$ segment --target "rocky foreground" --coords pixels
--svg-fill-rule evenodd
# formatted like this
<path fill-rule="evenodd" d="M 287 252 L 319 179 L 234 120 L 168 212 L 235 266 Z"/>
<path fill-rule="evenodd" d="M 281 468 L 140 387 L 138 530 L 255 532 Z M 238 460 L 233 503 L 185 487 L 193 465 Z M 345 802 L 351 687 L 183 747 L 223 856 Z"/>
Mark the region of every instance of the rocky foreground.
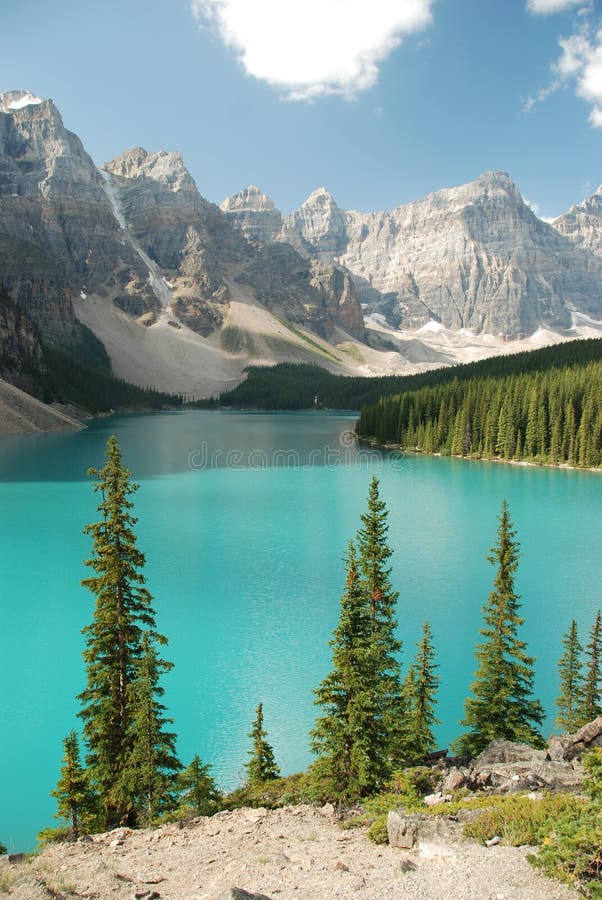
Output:
<path fill-rule="evenodd" d="M 464 900 L 569 900 L 578 896 L 575 892 L 536 873 L 526 860 L 527 848 L 483 847 L 456 834 L 448 841 L 423 843 L 410 850 L 372 844 L 366 837 L 364 829 L 342 830 L 332 806 L 319 807 L 299 806 L 275 810 L 241 809 L 195 820 L 182 827 L 171 825 L 144 831 L 119 830 L 93 837 L 89 843 L 53 845 L 31 861 L 0 864 L 0 883 L 14 900 L 46 900 L 50 898 L 139 898 L 145 900 L 225 900 L 229 898 L 303 898 L 360 897 L 375 900 L 450 900 L 455 897 Z"/>
<path fill-rule="evenodd" d="M 530 847 L 505 847 L 496 836 L 484 846 L 464 836 L 463 825 L 476 815 L 474 810 L 462 810 L 454 815 L 408 814 L 403 810 L 389 812 L 387 826 L 389 845 L 376 845 L 367 839 L 365 827 L 342 829 L 340 815 L 331 803 L 320 807 L 300 805 L 277 809 L 243 808 L 145 830 L 122 828 L 69 843 L 49 845 L 40 855 L 28 859 L 24 854 L 0 857 L 0 890 L 16 900 L 64 900 L 68 898 L 158 900 L 286 900 L 290 898 L 365 898 L 371 900 L 556 900 L 580 897 L 575 891 L 536 872 L 526 860 Z M 495 741 L 473 761 L 446 760 L 444 750 L 433 760 L 439 783 L 437 793 L 424 798 L 426 806 L 447 802 L 457 788 L 494 794 L 530 791 L 529 798 L 536 803 L 546 791 L 580 791 L 583 783 L 582 753 L 602 745 L 602 716 L 571 735 L 554 736 L 543 750 L 503 740 Z"/>

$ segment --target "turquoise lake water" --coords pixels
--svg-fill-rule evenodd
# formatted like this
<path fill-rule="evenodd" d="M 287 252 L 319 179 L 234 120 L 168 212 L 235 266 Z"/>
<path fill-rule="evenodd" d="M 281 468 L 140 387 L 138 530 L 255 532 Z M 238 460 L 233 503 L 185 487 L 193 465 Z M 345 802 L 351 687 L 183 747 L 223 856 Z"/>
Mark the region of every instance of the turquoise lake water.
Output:
<path fill-rule="evenodd" d="M 398 615 L 406 662 L 412 656 L 424 617 L 431 619 L 442 677 L 438 738 L 443 747 L 455 736 L 474 668 L 473 648 L 494 571 L 485 558 L 496 537 L 497 517 L 503 497 L 507 499 L 523 552 L 516 585 L 523 598 L 524 634 L 537 661 L 537 692 L 550 714 L 545 731 L 552 731 L 560 639 L 574 616 L 584 636 L 602 602 L 602 554 L 599 547 L 602 480 L 600 474 L 359 451 L 347 438 L 353 416 L 327 413 L 270 414 L 203 411 L 120 417 L 96 421 L 83 433 L 0 439 L 0 841 L 13 850 L 32 849 L 37 831 L 53 822 L 55 803 L 49 796 L 59 774 L 62 737 L 78 724 L 76 694 L 84 687 L 81 628 L 91 619 L 92 596 L 79 585 L 92 544 L 81 528 L 98 517 L 87 467 L 103 465 L 106 437 L 117 433 L 125 461 L 141 488 L 134 497 L 139 547 L 147 554 L 146 574 L 160 629 L 170 640 L 166 655 L 176 666 L 163 682 L 184 763 L 198 752 L 224 788 L 240 783 L 256 705 L 262 700 L 269 737 L 283 773 L 299 770 L 310 762 L 307 734 L 315 718 L 311 692 L 330 668 L 328 641 L 336 621 L 344 575 L 341 558 L 349 538 L 357 531 L 372 471 L 378 475 L 390 513 L 393 581 L 400 594 Z"/>

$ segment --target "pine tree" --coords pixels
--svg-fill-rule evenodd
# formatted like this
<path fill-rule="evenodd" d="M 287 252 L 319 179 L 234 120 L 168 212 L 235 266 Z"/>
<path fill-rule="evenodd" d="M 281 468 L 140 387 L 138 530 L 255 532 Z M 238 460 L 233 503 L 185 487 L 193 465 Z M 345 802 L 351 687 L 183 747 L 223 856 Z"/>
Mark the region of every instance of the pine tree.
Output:
<path fill-rule="evenodd" d="M 407 764 L 418 764 L 433 749 L 435 742 L 433 731 L 433 726 L 439 723 L 434 711 L 440 678 L 436 673 L 435 653 L 432 641 L 432 633 L 429 623 L 425 620 L 421 639 L 417 644 L 417 651 L 413 662 L 403 683 L 402 692 L 405 707 L 404 728 L 404 757 Z"/>
<path fill-rule="evenodd" d="M 96 799 L 91 791 L 87 774 L 81 763 L 78 740 L 76 733 L 73 729 L 63 741 L 64 753 L 60 777 L 55 790 L 50 794 L 58 800 L 56 817 L 70 821 L 70 833 L 74 839 L 88 832 L 96 811 Z"/>
<path fill-rule="evenodd" d="M 135 820 L 135 811 L 133 801 L 123 780 L 126 764 L 133 748 L 132 713 L 130 706 L 130 690 L 142 651 L 142 638 L 145 630 L 152 631 L 156 640 L 164 640 L 155 632 L 155 615 L 141 569 L 146 561 L 144 555 L 137 547 L 133 527 L 138 520 L 130 513 L 133 505 L 129 498 L 139 487 L 130 481 L 130 472 L 123 466 L 117 439 L 113 436 L 107 441 L 106 464 L 102 469 L 88 472 L 97 479 L 93 489 L 100 494 L 100 520 L 83 530 L 93 538 L 93 556 L 85 563 L 96 573 L 82 582 L 96 597 L 92 623 L 83 629 L 87 644 L 83 654 L 87 670 L 87 684 L 80 696 L 82 704 L 80 715 L 84 722 L 84 736 L 88 749 L 86 760 L 91 780 L 104 809 L 104 827 Z"/>
<path fill-rule="evenodd" d="M 179 772 L 177 778 L 177 787 L 180 794 L 182 808 L 191 810 L 193 815 L 202 816 L 212 815 L 218 808 L 221 798 L 214 779 L 210 774 L 210 764 L 203 764 L 197 753 L 186 768 Z"/>
<path fill-rule="evenodd" d="M 373 648 L 373 630 L 371 610 L 362 581 L 354 545 L 350 541 L 346 561 L 346 576 L 345 589 L 341 597 L 339 621 L 329 645 L 332 649 L 332 670 L 315 691 L 315 703 L 324 710 L 324 715 L 318 719 L 311 735 L 311 747 L 318 758 L 312 769 L 323 793 L 333 798 L 351 801 L 374 791 L 384 779 L 388 771 L 387 759 L 383 751 L 387 736 L 383 729 L 374 688 L 377 658 Z"/>
<path fill-rule="evenodd" d="M 578 638 L 577 623 L 573 620 L 567 633 L 563 638 L 562 643 L 564 652 L 559 661 L 558 666 L 560 689 L 556 702 L 558 713 L 556 719 L 556 724 L 559 729 L 568 733 L 573 733 L 584 723 L 582 719 L 584 694 L 583 687 L 582 664 L 581 658 L 582 648 Z"/>
<path fill-rule="evenodd" d="M 586 669 L 584 683 L 584 692 L 581 713 L 582 722 L 587 723 L 602 715 L 602 617 L 599 609 L 590 633 L 590 640 L 586 647 Z"/>
<path fill-rule="evenodd" d="M 456 741 L 456 747 L 463 753 L 476 755 L 494 739 L 500 738 L 542 746 L 542 738 L 535 726 L 543 722 L 544 712 L 541 703 L 532 697 L 534 677 L 534 658 L 527 655 L 525 643 L 519 639 L 518 632 L 524 621 L 518 614 L 521 605 L 514 589 L 514 578 L 518 566 L 519 546 L 512 525 L 506 501 L 504 501 L 499 519 L 498 542 L 487 559 L 496 567 L 494 587 L 483 610 L 485 627 L 479 630 L 484 639 L 477 644 L 476 655 L 478 665 L 471 688 L 473 696 L 465 700 L 465 717 L 461 724 L 470 730 Z"/>
<path fill-rule="evenodd" d="M 257 786 L 278 778 L 281 773 L 275 761 L 273 750 L 267 739 L 267 733 L 263 727 L 263 706 L 261 702 L 257 707 L 255 720 L 251 731 L 248 736 L 253 739 L 253 746 L 249 753 L 250 759 L 245 765 L 249 786 Z"/>
<path fill-rule="evenodd" d="M 164 661 L 158 656 L 152 635 L 146 633 L 142 639 L 142 653 L 135 666 L 135 676 L 129 687 L 128 700 L 130 714 L 129 735 L 130 748 L 121 780 L 124 790 L 123 805 L 133 801 L 137 823 L 148 826 L 161 814 L 175 807 L 175 774 L 181 767 L 175 749 L 175 734 L 165 730 L 173 720 L 165 717 L 166 707 L 158 700 L 165 692 L 158 682 L 162 673 L 169 671 L 174 665 Z"/>
<path fill-rule="evenodd" d="M 388 527 L 386 506 L 379 496 L 379 480 L 373 475 L 369 488 L 367 512 L 361 515 L 362 524 L 357 535 L 359 566 L 370 612 L 374 679 L 373 688 L 376 706 L 376 714 L 381 723 L 383 735 L 382 754 L 392 768 L 401 751 L 403 710 L 401 696 L 399 655 L 402 645 L 396 635 L 397 623 L 395 615 L 398 593 L 393 590 L 390 579 L 390 569 L 386 564 L 393 553 L 387 542 Z"/>

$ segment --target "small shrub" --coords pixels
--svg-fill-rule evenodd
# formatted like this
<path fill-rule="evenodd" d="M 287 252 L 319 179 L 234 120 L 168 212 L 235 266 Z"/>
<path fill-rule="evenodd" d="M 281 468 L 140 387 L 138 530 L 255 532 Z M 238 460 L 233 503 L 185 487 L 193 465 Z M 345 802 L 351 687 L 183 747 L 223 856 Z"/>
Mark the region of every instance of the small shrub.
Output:
<path fill-rule="evenodd" d="M 376 818 L 368 830 L 367 837 L 375 844 L 388 844 L 387 819 L 387 814 L 383 814 Z"/>
<path fill-rule="evenodd" d="M 229 810 L 245 806 L 252 807 L 265 807 L 271 809 L 293 804 L 324 802 L 327 798 L 322 797 L 309 773 L 298 773 L 293 775 L 271 780 L 259 785 L 246 785 L 224 796 L 222 800 L 222 808 Z"/>
<path fill-rule="evenodd" d="M 572 795 L 546 795 L 543 799 L 536 801 L 523 796 L 496 797 L 494 807 L 484 811 L 475 822 L 466 825 L 465 834 L 483 842 L 497 834 L 504 843 L 513 846 L 541 844 L 556 822 L 564 816 L 568 816 L 579 819 L 588 803 Z M 488 798 L 491 804 L 493 798 Z"/>
<path fill-rule="evenodd" d="M 68 826 L 59 826 L 55 827 L 48 827 L 39 832 L 37 836 L 38 843 L 43 846 L 52 843 L 58 843 L 67 842 L 73 840 L 73 830 Z"/>

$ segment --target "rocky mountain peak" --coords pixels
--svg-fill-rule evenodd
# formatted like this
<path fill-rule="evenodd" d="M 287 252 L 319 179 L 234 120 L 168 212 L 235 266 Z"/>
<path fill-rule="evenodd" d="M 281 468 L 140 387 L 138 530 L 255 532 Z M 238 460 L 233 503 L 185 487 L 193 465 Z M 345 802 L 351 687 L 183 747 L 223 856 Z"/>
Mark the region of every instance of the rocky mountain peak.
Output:
<path fill-rule="evenodd" d="M 0 93 L 0 111 L 7 113 L 24 108 L 28 106 L 39 105 L 45 102 L 42 98 L 37 97 L 27 90 L 16 90 L 3 93 Z"/>
<path fill-rule="evenodd" d="M 331 194 L 326 188 L 322 186 L 312 192 L 304 202 L 301 207 L 301 209 L 313 206 L 328 207 L 332 206 L 336 207 L 336 204 Z"/>
<path fill-rule="evenodd" d="M 347 240 L 347 225 L 345 212 L 339 208 L 328 190 L 323 186 L 311 193 L 298 211 L 294 213 L 285 220 L 285 233 L 287 241 L 291 232 L 296 232 L 303 245 L 312 248 L 311 252 L 324 259 L 338 256 L 344 251 Z"/>
<path fill-rule="evenodd" d="M 112 160 L 104 164 L 102 168 L 114 175 L 130 179 L 143 178 L 157 182 L 172 192 L 177 192 L 184 188 L 196 188 L 192 177 L 186 168 L 182 155 L 179 151 L 168 152 L 163 150 L 155 153 L 151 153 L 142 148 L 138 147 L 129 150 Z"/>
<path fill-rule="evenodd" d="M 220 207 L 223 212 L 277 212 L 276 208 L 272 200 L 255 185 L 251 185 L 246 188 L 227 198 L 223 201 Z"/>
<path fill-rule="evenodd" d="M 570 240 L 572 244 L 580 248 L 593 253 L 598 256 L 602 255 L 602 185 L 593 194 L 571 208 L 553 222 L 553 227 L 561 234 Z"/>
<path fill-rule="evenodd" d="M 279 239 L 283 221 L 281 213 L 275 207 L 271 199 L 256 186 L 251 185 L 223 201 L 220 208 L 230 222 L 242 231 L 247 240 L 254 242 L 271 243 Z"/>

